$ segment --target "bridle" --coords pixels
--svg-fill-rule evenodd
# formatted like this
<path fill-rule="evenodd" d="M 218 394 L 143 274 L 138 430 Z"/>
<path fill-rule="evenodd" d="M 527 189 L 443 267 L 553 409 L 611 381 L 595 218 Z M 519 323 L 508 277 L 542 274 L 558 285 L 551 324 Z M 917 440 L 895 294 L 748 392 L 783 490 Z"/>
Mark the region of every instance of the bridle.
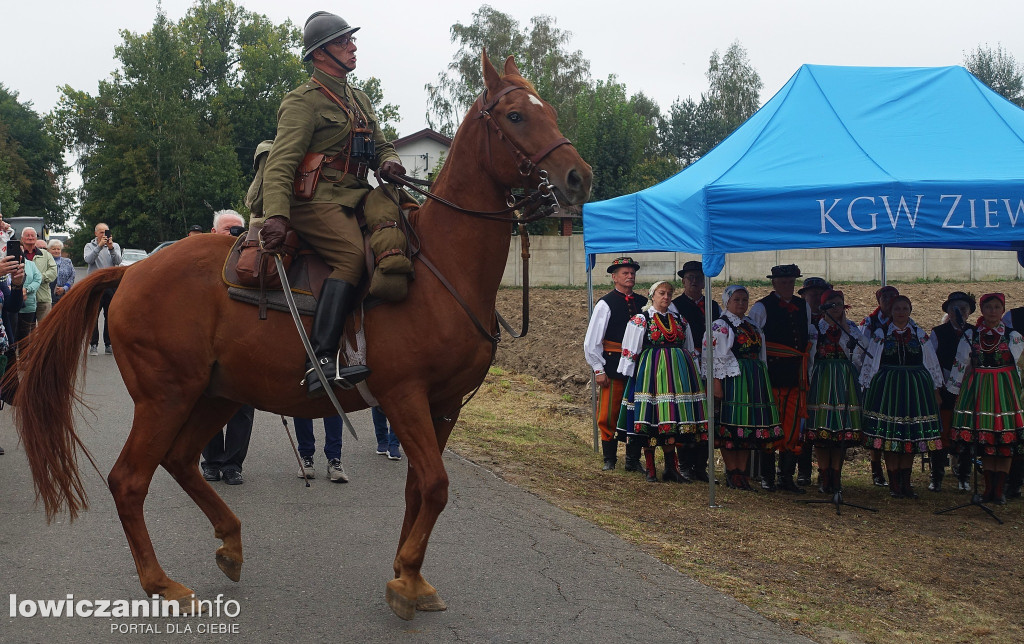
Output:
<path fill-rule="evenodd" d="M 539 169 L 538 164 L 561 145 L 572 145 L 571 141 L 564 137 L 557 138 L 535 154 L 529 155 L 504 132 L 490 111 L 511 91 L 528 89 L 519 85 L 510 85 L 498 92 L 486 103 L 486 91 L 479 96 L 472 107 L 477 111 L 474 119 L 484 119 L 486 125 L 507 148 L 523 180 L 524 188 L 530 188 L 530 178 L 535 175 L 539 182 L 534 190 L 518 198 L 510 189 L 507 199 L 507 208 L 497 211 L 480 211 L 464 208 L 427 190 L 417 187 L 412 179 L 406 176 L 397 177 L 393 175 L 385 179 L 403 186 L 464 214 L 485 219 L 520 224 L 532 222 L 547 216 L 550 210 L 559 207 L 546 171 Z M 485 137 L 485 157 L 491 160 L 491 135 Z M 507 216 L 521 209 L 531 214 Z"/>

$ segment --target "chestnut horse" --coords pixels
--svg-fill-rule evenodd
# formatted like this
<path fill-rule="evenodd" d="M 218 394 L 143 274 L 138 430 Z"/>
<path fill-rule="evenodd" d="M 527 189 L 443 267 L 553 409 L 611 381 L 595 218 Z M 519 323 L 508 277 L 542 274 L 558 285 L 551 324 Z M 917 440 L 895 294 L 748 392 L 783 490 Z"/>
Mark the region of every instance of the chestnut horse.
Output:
<path fill-rule="evenodd" d="M 187 238 L 136 265 L 98 270 L 76 286 L 39 326 L 22 349 L 14 416 L 29 459 L 38 498 L 43 500 L 48 518 L 66 509 L 73 518 L 88 505 L 75 457 L 79 449 L 88 455 L 73 426 L 73 401 L 79 399 L 76 379 L 104 289 L 118 287 L 108 313 L 116 362 L 135 405 L 132 430 L 107 479 L 145 592 L 178 601 L 186 611 L 196 607 L 192 589 L 168 577 L 157 561 L 142 509 L 156 466 L 163 466 L 208 517 L 221 544 L 215 562 L 228 577 L 238 582 L 243 560 L 240 521 L 202 476 L 197 465 L 201 450 L 243 403 L 283 416 L 322 417 L 336 414 L 328 398 L 308 399 L 302 381 L 305 353 L 290 315 L 270 310 L 267 321 L 258 321 L 255 307 L 229 299 L 220 271 L 234 238 L 210 234 Z M 465 396 L 481 384 L 491 363 L 493 347 L 435 275 L 420 265 L 405 301 L 373 307 L 365 316 L 368 364 L 373 372 L 366 383 L 393 425 L 409 460 L 405 513 L 394 564 L 395 578 L 387 582 L 386 599 L 399 618 L 412 619 L 416 610 L 444 610 L 445 604 L 420 572 L 431 531 L 447 500 L 448 480 L 441 456 Z M 578 205 L 588 200 L 592 171 L 558 130 L 555 112 L 521 76 L 510 56 L 501 76 L 483 52 L 482 65 L 486 91 L 463 120 L 435 186 L 436 194 L 467 210 L 493 212 L 507 207 L 511 188 L 538 185 L 539 171 L 545 171 L 560 202 Z M 510 243 L 512 225 L 470 216 L 430 199 L 412 218 L 424 255 L 454 287 L 476 317 L 496 331 L 494 306 Z M 348 412 L 368 406 L 355 390 L 337 390 L 339 401 Z"/>

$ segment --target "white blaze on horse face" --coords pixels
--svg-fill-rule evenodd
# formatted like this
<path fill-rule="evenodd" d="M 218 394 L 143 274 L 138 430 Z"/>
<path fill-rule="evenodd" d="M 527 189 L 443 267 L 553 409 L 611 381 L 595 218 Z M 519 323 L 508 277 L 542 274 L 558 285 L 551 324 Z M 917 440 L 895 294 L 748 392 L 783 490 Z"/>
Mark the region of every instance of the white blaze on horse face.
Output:
<path fill-rule="evenodd" d="M 529 98 L 530 102 L 534 104 L 539 106 L 543 106 L 543 102 L 537 97 L 531 94 L 530 93 Z"/>

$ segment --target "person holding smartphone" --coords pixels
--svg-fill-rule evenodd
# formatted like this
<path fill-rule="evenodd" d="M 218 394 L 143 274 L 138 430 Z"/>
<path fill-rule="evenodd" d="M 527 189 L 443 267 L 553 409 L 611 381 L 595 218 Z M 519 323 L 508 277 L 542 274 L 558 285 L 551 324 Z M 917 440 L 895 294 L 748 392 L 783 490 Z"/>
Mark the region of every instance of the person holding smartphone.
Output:
<path fill-rule="evenodd" d="M 21 261 L 16 257 L 0 255 L 0 299 L 3 322 L 0 326 L 0 354 L 6 354 L 7 364 L 11 364 L 14 358 L 13 349 L 10 345 L 13 331 L 16 327 L 11 323 L 16 321 L 23 302 L 22 286 L 25 279 L 24 267 Z M 0 446 L 0 455 L 5 454 L 4 449 Z M 4 395 L 0 390 L 0 398 Z"/>
<path fill-rule="evenodd" d="M 101 221 L 94 229 L 95 237 L 85 245 L 84 258 L 88 266 L 87 274 L 91 274 L 95 270 L 120 265 L 121 261 L 121 248 L 113 239 L 109 226 Z M 116 289 L 107 289 L 102 296 L 100 308 L 104 321 L 103 337 L 105 348 L 104 354 L 112 355 L 113 351 L 110 342 L 108 326 L 106 322 L 108 307 Z M 99 328 L 99 319 L 98 317 L 91 338 L 89 355 L 98 355 Z"/>

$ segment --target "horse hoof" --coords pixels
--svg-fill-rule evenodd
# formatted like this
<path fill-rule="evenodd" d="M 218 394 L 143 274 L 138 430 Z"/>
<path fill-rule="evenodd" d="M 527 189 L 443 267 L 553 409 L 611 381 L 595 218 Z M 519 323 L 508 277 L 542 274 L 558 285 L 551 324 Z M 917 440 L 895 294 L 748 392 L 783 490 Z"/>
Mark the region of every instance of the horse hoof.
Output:
<path fill-rule="evenodd" d="M 443 611 L 447 609 L 447 605 L 439 596 L 436 592 L 417 597 L 416 604 L 416 610 L 421 611 Z"/>
<path fill-rule="evenodd" d="M 239 582 L 242 566 L 242 562 L 221 554 L 216 554 L 216 563 L 221 570 L 228 578 L 234 582 Z"/>
<path fill-rule="evenodd" d="M 396 591 L 389 585 L 386 590 L 386 601 L 393 611 L 399 618 L 409 621 L 414 618 L 417 605 L 417 602 L 406 598 Z"/>
<path fill-rule="evenodd" d="M 169 601 L 173 601 L 178 604 L 179 614 L 184 615 L 192 615 L 197 616 L 201 614 L 201 606 L 193 591 L 187 588 L 182 587 L 182 591 L 161 594 L 164 600 Z"/>

